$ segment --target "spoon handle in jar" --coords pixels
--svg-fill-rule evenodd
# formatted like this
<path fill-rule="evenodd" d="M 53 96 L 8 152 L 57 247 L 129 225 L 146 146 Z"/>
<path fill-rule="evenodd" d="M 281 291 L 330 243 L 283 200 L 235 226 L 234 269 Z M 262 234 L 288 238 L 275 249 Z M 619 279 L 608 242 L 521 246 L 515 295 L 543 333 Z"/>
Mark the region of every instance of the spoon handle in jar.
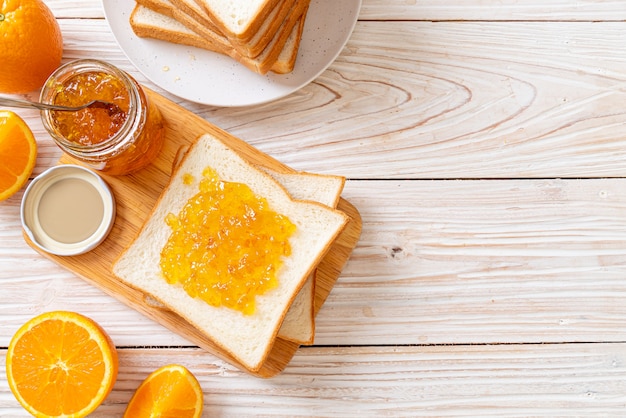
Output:
<path fill-rule="evenodd" d="M 36 102 L 32 102 L 24 100 L 17 99 L 4 97 L 0 97 L 0 106 L 6 106 L 20 108 L 34 108 L 42 110 L 77 110 L 88 106 L 91 102 L 79 107 L 69 107 L 56 105 L 52 105 Z"/>
<path fill-rule="evenodd" d="M 4 97 L 0 97 L 0 105 L 21 108 L 31 108 L 36 107 L 37 109 L 37 105 L 28 101 L 9 98 Z"/>

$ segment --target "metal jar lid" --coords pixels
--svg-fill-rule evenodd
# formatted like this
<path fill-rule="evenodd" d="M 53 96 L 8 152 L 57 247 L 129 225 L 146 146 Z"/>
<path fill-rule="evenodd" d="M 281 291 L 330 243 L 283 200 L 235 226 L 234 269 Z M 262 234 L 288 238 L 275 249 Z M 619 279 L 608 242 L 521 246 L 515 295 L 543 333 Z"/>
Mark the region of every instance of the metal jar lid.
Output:
<path fill-rule="evenodd" d="M 64 256 L 78 255 L 94 249 L 106 238 L 113 225 L 115 217 L 115 202 L 113 194 L 104 180 L 94 172 L 79 165 L 59 165 L 46 170 L 34 179 L 26 189 L 21 204 L 21 220 L 24 231 L 35 246 L 49 253 Z M 89 212 L 91 207 L 98 210 Z M 54 210 L 54 214 L 45 212 Z M 64 195 L 54 195 L 61 192 Z"/>

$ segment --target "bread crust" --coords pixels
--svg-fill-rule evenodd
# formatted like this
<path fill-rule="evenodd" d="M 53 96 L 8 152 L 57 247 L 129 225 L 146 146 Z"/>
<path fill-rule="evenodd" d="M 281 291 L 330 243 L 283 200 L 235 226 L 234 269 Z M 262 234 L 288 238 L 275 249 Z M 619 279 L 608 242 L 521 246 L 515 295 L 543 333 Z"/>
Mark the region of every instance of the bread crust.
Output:
<path fill-rule="evenodd" d="M 220 31 L 218 27 L 214 24 L 201 7 L 193 0 L 169 0 L 169 2 L 175 6 L 187 15 L 192 19 L 196 21 L 201 25 L 207 27 L 225 37 Z"/>
<path fill-rule="evenodd" d="M 332 208 L 336 208 L 345 184 L 345 177 L 302 172 L 292 173 L 279 173 L 261 167 L 261 169 L 269 174 L 282 185 L 293 198 L 299 200 L 313 200 Z M 279 337 L 302 345 L 310 345 L 314 343 L 315 327 L 315 285 L 317 270 L 308 278 L 287 313 L 279 331 Z"/>
<path fill-rule="evenodd" d="M 301 9 L 297 4 L 302 2 L 299 0 L 284 0 L 273 9 L 252 39 L 248 41 L 243 41 L 237 38 L 229 38 L 234 48 L 238 50 L 243 56 L 254 58 L 260 55 L 266 48 L 274 37 L 280 32 L 284 22 L 290 14 L 301 14 Z"/>
<path fill-rule="evenodd" d="M 203 8 L 207 15 L 211 20 L 219 29 L 224 35 L 231 39 L 237 39 L 242 42 L 247 43 L 253 38 L 267 17 L 271 12 L 282 0 L 264 0 L 258 9 L 256 14 L 244 25 L 239 29 L 235 30 L 222 19 L 211 5 L 211 0 L 195 0 L 198 5 Z M 238 0 L 230 0 L 233 1 L 240 1 Z"/>

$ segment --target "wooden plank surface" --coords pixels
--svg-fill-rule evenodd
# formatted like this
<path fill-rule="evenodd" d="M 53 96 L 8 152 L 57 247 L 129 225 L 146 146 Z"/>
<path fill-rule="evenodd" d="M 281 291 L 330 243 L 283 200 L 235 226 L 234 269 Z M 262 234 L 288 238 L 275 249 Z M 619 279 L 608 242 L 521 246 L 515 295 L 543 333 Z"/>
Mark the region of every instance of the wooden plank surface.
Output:
<path fill-rule="evenodd" d="M 573 20 L 586 21 L 623 21 L 626 17 L 626 12 L 623 1 L 618 0 L 608 1 L 586 1 L 550 0 L 546 1 L 536 0 L 504 0 L 495 2 L 489 1 L 477 1 L 455 0 L 450 1 L 434 0 L 414 0 L 410 1 L 398 0 L 364 0 L 360 18 L 364 20 L 431 20 L 435 21 L 448 20 L 458 21 L 463 20 L 471 21 L 484 20 L 531 21 L 569 21 Z"/>
<path fill-rule="evenodd" d="M 392 341 L 397 344 L 438 344 L 626 341 L 626 330 L 621 319 L 626 316 L 626 284 L 624 280 L 626 260 L 625 179 L 591 179 L 587 180 L 365 181 L 348 181 L 343 196 L 360 209 L 364 229 L 357 246 L 318 317 L 316 343 L 322 345 L 385 345 Z M 0 346 L 6 345 L 12 332 L 35 309 L 51 309 L 74 306 L 89 310 L 109 328 L 119 345 L 151 345 L 190 344 L 183 340 L 175 339 L 135 315 L 120 329 L 128 310 L 50 263 L 40 259 L 24 244 L 18 231 L 19 219 L 16 213 L 0 217 L 0 225 L 5 225 L 0 242 L 0 254 L 18 253 L 5 273 L 4 289 L 17 297 L 8 305 L 0 304 L 0 313 L 5 319 L 1 325 Z M 84 300 L 98 299 L 97 310 L 84 305 Z M 17 277 L 24 270 L 32 277 Z M 28 297 L 33 291 L 36 304 Z M 393 206 L 385 203 L 395 199 Z"/>
<path fill-rule="evenodd" d="M 301 416 L 354 417 L 427 417 L 580 416 L 617 416 L 626 401 L 626 351 L 622 344 L 573 344 L 568 345 L 422 347 L 374 348 L 307 348 L 297 354 L 288 372 L 270 380 L 253 379 L 226 363 L 217 363 L 201 350 L 189 348 L 175 350 L 153 349 L 120 349 L 120 369 L 123 373 L 105 402 L 90 417 L 120 417 L 135 388 L 148 373 L 166 362 L 174 362 L 188 366 L 206 392 L 205 417 Z M 4 375 L 0 375 L 0 405 L 8 405 L 12 399 Z M 4 416 L 25 416 L 17 406 L 3 408 Z M 338 364 L 337 358 L 346 359 Z"/>
<path fill-rule="evenodd" d="M 585 1 L 573 2 L 569 0 L 503 0 L 498 2 L 457 0 L 450 1 L 434 0 L 363 0 L 360 19 L 365 20 L 492 20 L 550 21 L 567 20 L 594 21 L 620 21 L 626 19 L 626 11 L 622 0 L 598 1 Z M 58 18 L 104 18 L 101 4 L 101 0 L 45 0 Z"/>
<path fill-rule="evenodd" d="M 626 174 L 626 148 L 623 143 L 626 114 L 622 105 L 626 97 L 626 50 L 623 46 L 626 23 L 562 22 L 550 23 L 551 31 L 544 31 L 544 23 L 530 22 L 360 22 L 344 52 L 329 70 L 311 84 L 288 97 L 266 105 L 243 108 L 216 108 L 184 102 L 156 88 L 121 55 L 105 21 L 88 22 L 74 19 L 62 22 L 67 43 L 66 56 L 72 59 L 97 55 L 129 71 L 148 86 L 295 169 L 339 174 L 352 178 L 439 178 L 618 177 Z M 59 158 L 59 150 L 48 141 L 42 141 L 40 160 L 49 165 Z M 22 112 L 42 139 L 46 138 L 36 112 Z"/>
<path fill-rule="evenodd" d="M 174 361 L 188 365 L 198 376 L 205 393 L 206 416 L 626 416 L 625 380 L 626 260 L 626 114 L 624 107 L 626 8 L 623 1 L 401 1 L 364 0 L 356 30 L 336 62 L 309 86 L 277 102 L 246 108 L 217 108 L 185 102 L 154 87 L 125 57 L 107 26 L 99 0 L 46 0 L 59 19 L 64 34 L 65 60 L 95 56 L 112 62 L 177 103 L 295 169 L 347 175 L 344 197 L 357 207 L 363 218 L 362 238 L 318 317 L 315 347 L 301 348 L 283 374 L 265 381 L 245 375 L 37 254 L 25 244 L 19 231 L 19 195 L 0 204 L 0 353 L 19 325 L 42 310 L 73 309 L 93 317 L 110 333 L 121 352 L 120 376 L 113 392 L 95 416 L 119 416 L 139 381 L 158 366 Z M 56 163 L 61 154 L 41 128 L 37 112 L 19 111 L 35 131 L 40 147 L 36 173 Z M 0 416 L 26 416 L 7 388 L 4 373 L 0 373 Z"/>

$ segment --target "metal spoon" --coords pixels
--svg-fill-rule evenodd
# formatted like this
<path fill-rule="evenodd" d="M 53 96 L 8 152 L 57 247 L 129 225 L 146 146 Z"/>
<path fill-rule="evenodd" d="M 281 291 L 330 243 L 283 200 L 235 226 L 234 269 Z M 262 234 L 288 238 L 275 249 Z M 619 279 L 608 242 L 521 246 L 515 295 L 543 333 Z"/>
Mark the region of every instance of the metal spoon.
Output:
<path fill-rule="evenodd" d="M 0 106 L 5 106 L 21 108 L 35 108 L 41 110 L 70 111 L 76 111 L 90 107 L 93 108 L 100 108 L 107 109 L 111 115 L 120 112 L 120 110 L 118 106 L 114 104 L 97 100 L 93 100 L 82 105 L 73 107 L 47 104 L 38 102 L 32 102 L 24 100 L 15 99 L 3 97 L 0 97 Z"/>

